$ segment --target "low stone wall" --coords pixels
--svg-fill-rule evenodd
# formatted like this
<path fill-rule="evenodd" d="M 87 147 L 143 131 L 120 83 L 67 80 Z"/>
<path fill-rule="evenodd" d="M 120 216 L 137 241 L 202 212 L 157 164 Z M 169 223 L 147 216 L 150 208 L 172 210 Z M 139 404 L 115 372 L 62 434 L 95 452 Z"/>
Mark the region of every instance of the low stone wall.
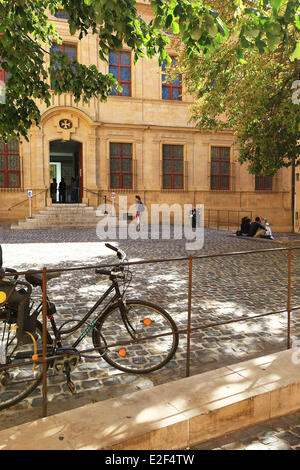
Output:
<path fill-rule="evenodd" d="M 0 450 L 7 450 L 126 450 L 160 450 L 183 449 L 199 443 L 245 427 L 296 411 L 300 409 L 300 386 L 298 361 L 294 349 L 276 353 L 162 385 L 82 407 L 8 429 L 0 432 Z"/>

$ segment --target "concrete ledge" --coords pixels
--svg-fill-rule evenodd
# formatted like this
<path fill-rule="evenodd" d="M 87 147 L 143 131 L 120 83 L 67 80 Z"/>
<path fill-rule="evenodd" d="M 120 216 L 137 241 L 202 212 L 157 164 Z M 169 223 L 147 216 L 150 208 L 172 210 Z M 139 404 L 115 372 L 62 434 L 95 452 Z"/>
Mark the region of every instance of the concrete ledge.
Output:
<path fill-rule="evenodd" d="M 299 365 L 292 362 L 294 349 L 273 354 L 158 386 L 148 390 L 140 391 L 89 405 L 1 431 L 0 436 L 0 450 L 105 450 L 109 449 L 118 450 L 161 450 L 182 449 L 242 428 L 299 410 L 300 406 L 300 382 Z"/>

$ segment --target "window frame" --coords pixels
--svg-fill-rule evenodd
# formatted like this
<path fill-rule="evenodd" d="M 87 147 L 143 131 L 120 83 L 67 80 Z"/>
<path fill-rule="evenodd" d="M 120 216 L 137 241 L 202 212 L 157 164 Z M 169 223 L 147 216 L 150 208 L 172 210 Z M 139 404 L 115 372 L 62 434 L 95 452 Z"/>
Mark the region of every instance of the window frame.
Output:
<path fill-rule="evenodd" d="M 21 188 L 21 168 L 20 147 L 20 142 L 19 145 L 18 153 L 14 152 L 8 152 L 7 145 L 8 147 L 8 143 L 4 143 L 4 152 L 0 151 L 0 156 L 4 155 L 4 170 L 0 169 L 0 174 L 4 174 L 4 186 L 1 186 L 1 182 L 0 185 L 0 190 L 3 189 L 17 189 Z M 8 156 L 9 156 L 12 155 L 18 156 L 19 169 L 18 170 L 14 170 L 8 169 Z M 17 174 L 18 176 L 18 184 L 15 186 L 10 186 L 9 183 L 9 175 L 11 174 Z"/>
<path fill-rule="evenodd" d="M 175 82 L 164 82 L 162 77 L 164 73 L 166 76 L 166 62 L 164 61 L 162 66 L 161 81 L 161 98 L 162 100 L 171 101 L 175 102 L 182 101 L 182 74 L 179 74 L 180 80 L 180 85 L 176 85 L 172 84 Z M 173 89 L 180 90 L 179 99 L 173 97 Z M 163 90 L 164 88 L 169 90 L 169 98 L 164 98 L 163 95 Z M 178 58 L 175 56 L 170 56 L 173 64 L 176 59 Z"/>
<path fill-rule="evenodd" d="M 255 191 L 272 191 L 273 187 L 273 177 L 269 177 L 257 175 L 254 175 L 254 185 Z M 268 181 L 269 180 L 271 184 L 271 187 L 266 187 L 266 181 Z"/>
<path fill-rule="evenodd" d="M 67 42 L 62 42 L 62 44 L 53 43 L 51 48 L 50 49 L 50 56 L 51 54 L 51 50 L 53 46 L 61 46 L 62 48 L 60 52 L 65 52 L 64 50 L 65 46 L 70 46 L 75 48 L 76 50 L 76 60 L 78 60 L 78 45 L 79 44 L 66 41 Z M 51 82 L 51 90 L 53 90 L 54 89 L 53 82 Z"/>
<path fill-rule="evenodd" d="M 56 18 L 55 19 L 63 20 L 67 20 L 69 19 L 69 15 L 68 14 L 64 8 L 58 8 L 58 12 L 57 10 L 56 14 L 52 15 Z M 57 16 L 55 15 L 59 12 L 66 12 L 64 13 L 68 16 L 65 17 L 61 16 Z"/>
<path fill-rule="evenodd" d="M 117 80 L 119 85 L 122 86 L 122 84 L 127 85 L 129 85 L 129 95 L 123 95 L 123 93 L 118 90 L 116 94 L 112 94 L 109 96 L 121 96 L 126 98 L 131 97 L 132 97 L 132 56 L 131 51 L 125 50 L 121 50 L 123 51 L 110 51 L 118 55 L 118 64 L 112 63 L 110 62 L 110 58 L 109 56 L 108 71 L 110 67 L 117 67 L 118 69 L 118 78 Z M 121 70 L 122 68 L 126 68 L 130 70 L 130 81 L 121 80 Z M 121 53 L 124 53 L 129 54 L 130 61 L 129 65 L 125 65 L 121 64 Z"/>
<path fill-rule="evenodd" d="M 185 189 L 185 145 L 181 143 L 174 143 L 164 142 L 162 144 L 161 151 L 162 179 L 162 190 L 177 190 L 181 191 Z M 174 172 L 174 161 L 182 161 L 182 172 Z M 174 157 L 174 147 L 182 147 L 182 157 Z M 171 157 L 164 157 L 164 146 L 171 146 Z M 164 170 L 164 161 L 172 161 L 171 168 L 170 172 Z M 171 185 L 167 187 L 164 183 L 164 176 L 171 176 Z M 176 177 L 181 176 L 181 186 L 174 186 L 174 179 L 175 175 Z"/>
<path fill-rule="evenodd" d="M 0 63 L 0 80 L 4 83 L 6 83 L 6 72 L 1 66 L 1 65 L 3 61 L 1 58 Z"/>
<path fill-rule="evenodd" d="M 129 190 L 133 189 L 134 185 L 134 180 L 133 182 L 134 175 L 133 168 L 134 164 L 134 160 L 133 155 L 134 147 L 133 142 L 108 141 L 109 157 L 109 188 L 112 189 L 125 190 Z M 117 156 L 111 156 L 111 145 L 116 144 L 120 145 L 120 154 Z M 120 160 L 120 171 L 111 171 L 111 160 Z M 122 161 L 126 159 L 127 160 L 131 159 L 131 171 L 123 171 L 122 165 Z M 131 156 L 123 155 L 122 152 L 123 145 L 131 145 Z M 128 176 L 129 174 L 131 177 L 131 186 L 124 186 L 123 181 L 123 177 L 124 175 Z M 112 175 L 118 175 L 119 182 L 118 186 L 112 184 Z"/>
<path fill-rule="evenodd" d="M 7 74 L 6 70 L 3 69 L 1 65 L 5 60 L 6 59 L 1 58 L 0 63 L 0 80 L 4 83 L 6 83 L 7 78 Z M 2 37 L 2 33 L 0 36 L 0 41 Z"/>
<path fill-rule="evenodd" d="M 232 169 L 231 168 L 231 146 L 227 145 L 210 145 L 210 190 L 215 191 L 227 191 L 231 190 Z M 229 160 L 222 160 L 221 155 L 221 149 L 228 149 L 229 153 Z M 222 163 L 228 163 L 229 167 L 229 173 L 222 173 Z M 212 152 L 214 147 L 215 148 L 219 149 L 219 157 L 217 160 L 213 158 Z M 218 173 L 212 172 L 212 163 L 218 163 Z M 218 180 L 217 187 L 212 187 L 212 178 L 217 176 Z M 228 178 L 228 187 L 222 187 L 222 178 Z"/>

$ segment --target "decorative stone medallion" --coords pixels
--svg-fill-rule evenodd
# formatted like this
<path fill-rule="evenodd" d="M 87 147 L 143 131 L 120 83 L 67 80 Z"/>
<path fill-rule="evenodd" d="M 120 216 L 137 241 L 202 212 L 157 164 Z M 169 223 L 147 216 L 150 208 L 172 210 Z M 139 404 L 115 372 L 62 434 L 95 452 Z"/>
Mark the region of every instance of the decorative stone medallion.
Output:
<path fill-rule="evenodd" d="M 59 126 L 63 129 L 65 130 L 73 128 L 72 127 L 72 122 L 68 119 L 63 119 L 59 121 Z"/>

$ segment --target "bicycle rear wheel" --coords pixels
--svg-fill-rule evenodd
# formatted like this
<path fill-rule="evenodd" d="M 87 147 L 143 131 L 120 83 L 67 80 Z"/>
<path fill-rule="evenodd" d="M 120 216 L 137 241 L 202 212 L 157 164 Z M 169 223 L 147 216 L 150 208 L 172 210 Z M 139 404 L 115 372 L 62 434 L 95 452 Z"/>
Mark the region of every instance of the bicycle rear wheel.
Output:
<path fill-rule="evenodd" d="M 31 364 L 21 365 L 25 362 L 31 361 L 35 352 L 34 343 L 29 336 L 29 344 L 18 345 L 17 342 L 16 330 L 11 330 L 15 325 L 7 323 L 5 320 L 0 322 L 0 367 L 6 365 L 10 365 L 15 367 L 4 370 L 0 370 L 0 410 L 11 407 L 30 395 L 42 380 L 42 371 L 43 367 L 42 363 Z M 42 355 L 42 324 L 37 320 L 36 333 L 36 340 L 37 354 Z M 51 344 L 51 337 L 47 333 L 47 345 Z"/>
<path fill-rule="evenodd" d="M 137 300 L 126 300 L 127 314 L 129 325 L 133 338 L 128 332 L 123 322 L 118 305 L 114 305 L 99 319 L 93 332 L 93 343 L 95 348 L 99 348 L 104 347 L 98 351 L 104 359 L 111 365 L 116 368 L 123 371 L 138 374 L 145 374 L 159 369 L 169 362 L 176 352 L 178 345 L 178 334 L 176 325 L 172 318 L 165 310 L 158 306 L 149 302 Z M 109 346 L 118 343 L 118 346 Z M 105 341 L 108 347 L 105 348 Z"/>

